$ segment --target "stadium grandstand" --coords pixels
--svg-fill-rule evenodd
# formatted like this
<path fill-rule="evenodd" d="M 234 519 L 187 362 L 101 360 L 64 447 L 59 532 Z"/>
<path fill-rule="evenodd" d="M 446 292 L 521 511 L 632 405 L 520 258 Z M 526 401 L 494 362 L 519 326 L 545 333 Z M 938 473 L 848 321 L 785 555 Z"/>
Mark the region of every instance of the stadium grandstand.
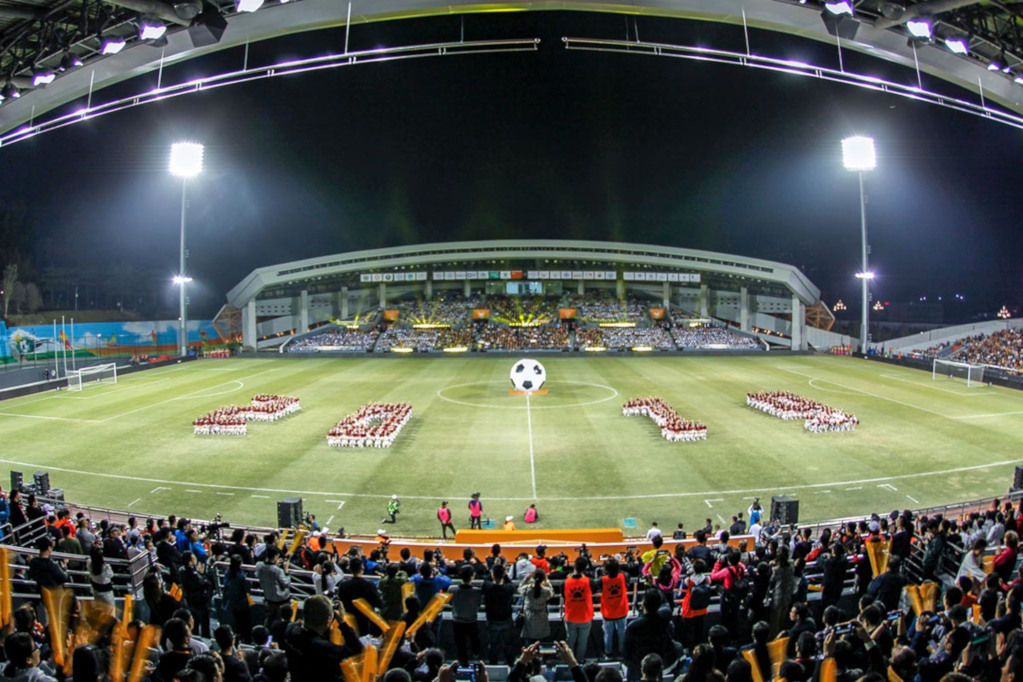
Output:
<path fill-rule="evenodd" d="M 245 348 L 302 352 L 557 351 L 594 351 L 760 350 L 770 346 L 793 350 L 849 344 L 849 338 L 828 332 L 834 319 L 814 285 L 795 266 L 727 254 L 634 244 L 559 240 L 537 241 L 503 241 L 433 244 L 355 252 L 269 266 L 254 271 L 232 289 L 214 324 L 234 319 Z"/>

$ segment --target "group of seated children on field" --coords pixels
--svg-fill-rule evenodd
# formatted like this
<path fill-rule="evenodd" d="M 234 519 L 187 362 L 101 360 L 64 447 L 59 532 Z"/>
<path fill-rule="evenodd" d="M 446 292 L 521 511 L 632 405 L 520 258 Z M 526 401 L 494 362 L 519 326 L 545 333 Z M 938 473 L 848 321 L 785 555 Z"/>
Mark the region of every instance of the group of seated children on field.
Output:
<path fill-rule="evenodd" d="M 699 422 L 682 418 L 675 410 L 662 399 L 654 397 L 634 398 L 623 405 L 623 416 L 648 416 L 661 428 L 662 437 L 671 442 L 690 442 L 707 439 L 707 427 Z"/>
<path fill-rule="evenodd" d="M 787 391 L 767 391 L 765 392 L 747 393 L 747 405 L 776 417 L 786 420 L 804 419 L 804 429 L 816 433 L 831 431 L 850 431 L 855 429 L 859 422 L 855 415 L 846 413 L 822 403 Z"/>
<path fill-rule="evenodd" d="M 229 405 L 217 409 L 193 421 L 194 434 L 199 435 L 246 435 L 248 421 L 274 422 L 301 409 L 299 398 L 267 394 L 254 395 L 250 405 L 244 406 Z"/>
<path fill-rule="evenodd" d="M 369 403 L 359 408 L 356 413 L 347 415 L 332 428 L 327 436 L 328 445 L 332 447 L 363 447 L 386 448 L 391 446 L 403 427 L 411 417 L 413 407 L 406 403 Z"/>

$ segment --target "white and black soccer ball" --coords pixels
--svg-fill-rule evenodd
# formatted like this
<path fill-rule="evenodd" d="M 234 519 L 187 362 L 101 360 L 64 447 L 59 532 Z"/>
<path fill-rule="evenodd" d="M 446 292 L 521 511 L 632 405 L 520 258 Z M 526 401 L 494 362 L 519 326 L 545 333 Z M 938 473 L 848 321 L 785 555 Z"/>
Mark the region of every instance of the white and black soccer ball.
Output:
<path fill-rule="evenodd" d="M 546 380 L 546 372 L 544 366 L 538 361 L 531 359 L 523 359 L 516 362 L 511 369 L 510 376 L 514 390 L 523 391 L 537 391 L 543 386 Z"/>

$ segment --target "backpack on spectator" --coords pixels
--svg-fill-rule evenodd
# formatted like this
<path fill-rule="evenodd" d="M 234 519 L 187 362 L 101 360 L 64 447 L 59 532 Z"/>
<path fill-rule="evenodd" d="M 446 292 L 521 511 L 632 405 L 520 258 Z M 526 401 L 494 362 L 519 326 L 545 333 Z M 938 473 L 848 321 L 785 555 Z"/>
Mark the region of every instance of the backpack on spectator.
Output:
<path fill-rule="evenodd" d="M 708 609 L 713 591 L 709 581 L 703 581 L 694 585 L 690 588 L 689 609 L 693 611 Z"/>
<path fill-rule="evenodd" d="M 732 585 L 731 589 L 725 590 L 722 596 L 722 600 L 728 603 L 729 606 L 736 610 L 740 609 L 746 605 L 751 591 L 751 584 L 745 571 L 740 574 L 733 565 L 728 569 L 732 577 Z"/>

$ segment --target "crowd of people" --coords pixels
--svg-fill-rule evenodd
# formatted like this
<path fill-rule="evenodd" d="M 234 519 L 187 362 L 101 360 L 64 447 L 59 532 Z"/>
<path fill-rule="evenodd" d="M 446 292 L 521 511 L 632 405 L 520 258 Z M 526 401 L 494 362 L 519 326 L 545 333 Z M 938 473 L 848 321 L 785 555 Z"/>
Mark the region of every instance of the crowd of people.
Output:
<path fill-rule="evenodd" d="M 327 434 L 328 445 L 332 447 L 386 448 L 390 447 L 412 415 L 412 406 L 406 403 L 379 403 L 373 402 L 362 406 L 353 414 L 347 415 L 334 426 Z"/>
<path fill-rule="evenodd" d="M 411 324 L 430 324 L 455 326 L 466 321 L 471 309 L 479 306 L 481 301 L 477 298 L 466 299 L 459 294 L 451 294 L 432 300 L 420 300 L 403 304 L 399 307 L 402 321 Z"/>
<path fill-rule="evenodd" d="M 1023 369 L 1023 329 L 1015 328 L 1008 328 L 988 335 L 957 341 L 953 345 L 962 346 L 959 350 L 953 353 L 950 359 L 959 361 L 993 366 L 1009 370 L 1015 374 Z"/>
<path fill-rule="evenodd" d="M 737 350 L 763 350 L 764 346 L 761 342 L 751 336 L 735 332 L 725 327 L 711 326 L 690 327 L 686 325 L 675 325 L 672 329 L 672 338 L 679 348 L 705 348 Z"/>
<path fill-rule="evenodd" d="M 367 352 L 371 350 L 376 342 L 380 332 L 374 329 L 369 331 L 349 330 L 334 330 L 291 341 L 287 346 L 288 352 L 316 352 L 321 351 L 344 352 Z"/>
<path fill-rule="evenodd" d="M 576 306 L 579 318 L 584 321 L 597 323 L 622 322 L 637 322 L 649 319 L 650 303 L 631 298 L 624 302 L 614 297 L 596 298 L 588 297 L 578 300 Z"/>
<path fill-rule="evenodd" d="M 834 431 L 850 431 L 855 429 L 859 422 L 855 415 L 849 414 L 820 402 L 786 391 L 768 391 L 762 392 L 747 393 L 747 405 L 783 420 L 804 420 L 804 428 L 815 433 Z"/>
<path fill-rule="evenodd" d="M 498 350 L 506 351 L 550 350 L 569 350 L 571 346 L 568 328 L 554 323 L 537 326 L 509 326 L 488 322 L 477 327 L 477 337 L 474 345 L 479 351 Z"/>
<path fill-rule="evenodd" d="M 623 405 L 622 411 L 624 416 L 643 416 L 651 418 L 661 430 L 662 437 L 671 442 L 692 442 L 707 439 L 707 427 L 700 422 L 683 418 L 663 399 L 655 397 L 644 397 L 631 399 Z"/>
<path fill-rule="evenodd" d="M 604 346 L 610 350 L 626 350 L 638 347 L 649 348 L 660 351 L 676 350 L 668 330 L 659 326 L 646 327 L 636 326 L 637 327 L 604 328 L 602 336 Z"/>
<path fill-rule="evenodd" d="M 195 435 L 246 435 L 248 421 L 273 422 L 300 410 L 301 408 L 299 399 L 294 397 L 266 394 L 255 395 L 250 404 L 245 406 L 228 405 L 216 409 L 194 420 L 193 427 Z"/>
<path fill-rule="evenodd" d="M 120 526 L 57 509 L 23 574 L 41 594 L 71 583 L 70 564 L 79 561 L 89 569 L 90 585 L 80 599 L 112 604 L 110 559 L 147 556 L 142 595 L 120 624 L 109 619 L 95 632 L 71 622 L 66 630 L 46 625 L 57 614 L 35 599 L 15 606 L 11 627 L 1 632 L 7 677 L 23 682 L 50 682 L 69 673 L 76 682 L 111 679 L 118 638 L 128 633 L 128 646 L 143 641 L 146 627 L 156 636 L 142 652 L 138 678 L 159 682 L 339 682 L 366 662 L 359 654 L 373 646 L 383 682 L 452 682 L 462 674 L 487 682 L 488 670 L 478 663 L 508 664 L 507 680 L 523 682 L 562 663 L 574 682 L 661 681 L 667 674 L 686 682 L 749 682 L 781 678 L 793 682 L 1013 682 L 1023 671 L 1023 571 L 1017 570 L 1020 523 L 1014 504 L 995 501 L 988 510 L 960 519 L 895 512 L 817 529 L 785 527 L 767 518 L 756 500 L 748 511 L 749 527 L 739 512 L 728 530 L 712 531 L 709 518 L 688 543 L 681 525 L 669 541 L 654 522 L 644 539 L 620 554 L 596 557 L 583 545 L 573 558 L 540 545 L 533 550 L 495 546 L 483 557 L 468 548 L 452 558 L 438 548 L 392 553 L 385 539 L 365 556 L 357 548 L 340 555 L 313 519 L 306 519 L 312 533 L 285 553 L 277 531 L 260 537 L 238 528 L 226 539 L 208 528 L 204 536 L 188 520 L 172 517 Z M 64 631 L 77 633 L 66 669 L 58 665 Z M 0 503 L 0 511 L 23 511 L 14 495 Z M 400 626 L 406 633 L 395 648 L 385 646 Z M 61 560 L 53 556 L 55 535 L 62 538 Z M 950 559 L 960 567 L 956 575 L 943 573 Z M 449 601 L 443 612 L 435 610 L 439 594 Z M 984 552 L 995 550 L 987 572 Z M 313 596 L 299 597 L 311 580 Z"/>

